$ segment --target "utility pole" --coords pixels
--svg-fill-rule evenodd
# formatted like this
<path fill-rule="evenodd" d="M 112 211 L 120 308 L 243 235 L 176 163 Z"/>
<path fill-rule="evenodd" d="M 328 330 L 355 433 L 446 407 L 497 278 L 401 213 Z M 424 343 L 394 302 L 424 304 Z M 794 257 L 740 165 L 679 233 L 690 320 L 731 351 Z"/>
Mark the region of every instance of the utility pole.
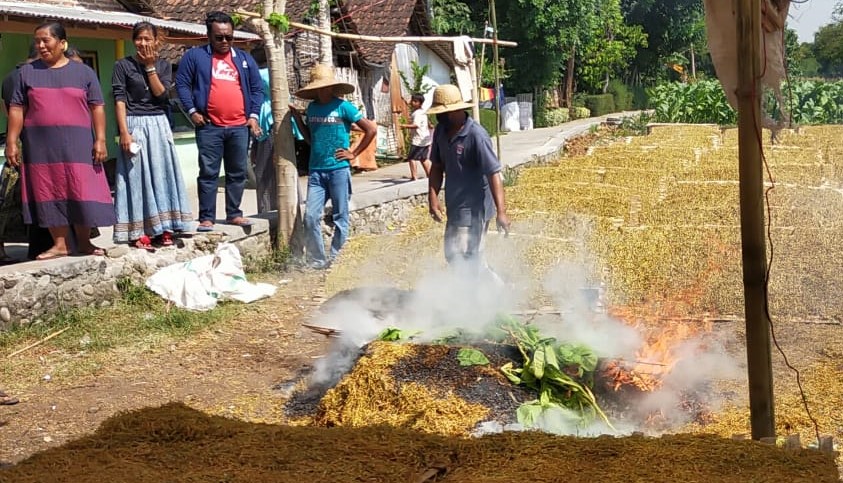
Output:
<path fill-rule="evenodd" d="M 775 436 L 773 384 L 771 353 L 771 323 L 768 312 L 767 289 L 767 263 L 762 152 L 762 134 L 760 125 L 761 83 L 761 9 L 760 0 L 738 0 L 736 12 L 738 75 L 738 108 L 740 203 L 743 277 L 745 300 L 746 334 L 751 428 L 753 439 Z"/>

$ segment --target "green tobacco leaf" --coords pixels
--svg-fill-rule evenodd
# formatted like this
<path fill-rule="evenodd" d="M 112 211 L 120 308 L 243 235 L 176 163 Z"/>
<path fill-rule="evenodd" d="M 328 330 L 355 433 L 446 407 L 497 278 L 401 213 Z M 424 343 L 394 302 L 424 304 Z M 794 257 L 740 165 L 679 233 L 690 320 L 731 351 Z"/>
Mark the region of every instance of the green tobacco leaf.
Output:
<path fill-rule="evenodd" d="M 457 354 L 457 358 L 461 366 L 488 365 L 490 360 L 479 350 L 471 348 L 461 348 Z"/>
<path fill-rule="evenodd" d="M 516 412 L 517 420 L 520 424 L 526 428 L 531 428 L 535 426 L 543 411 L 543 408 L 538 400 L 528 402 L 524 403 L 519 406 Z"/>
<path fill-rule="evenodd" d="M 546 348 L 545 346 L 537 347 L 533 355 L 533 361 L 529 366 L 525 366 L 528 370 L 532 372 L 534 376 L 538 379 L 540 379 L 544 377 L 545 358 Z"/>
<path fill-rule="evenodd" d="M 502 373 L 514 384 L 518 385 L 522 383 L 522 380 L 520 376 L 522 373 L 522 369 L 513 369 L 513 364 L 510 362 L 501 367 Z"/>
<path fill-rule="evenodd" d="M 406 331 L 402 330 L 393 327 L 389 327 L 385 329 L 377 336 L 377 340 L 384 341 L 389 341 L 408 340 L 421 333 L 420 331 Z"/>

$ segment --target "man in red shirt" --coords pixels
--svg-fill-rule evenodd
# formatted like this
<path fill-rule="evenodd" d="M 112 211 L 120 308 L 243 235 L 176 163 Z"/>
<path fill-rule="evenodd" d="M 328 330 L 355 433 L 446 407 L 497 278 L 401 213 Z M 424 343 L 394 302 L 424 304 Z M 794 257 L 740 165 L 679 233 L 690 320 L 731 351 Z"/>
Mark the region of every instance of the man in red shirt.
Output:
<path fill-rule="evenodd" d="M 200 169 L 198 178 L 199 206 L 199 225 L 196 231 L 212 231 L 216 217 L 216 194 L 221 162 L 224 162 L 226 177 L 226 223 L 248 227 L 252 222 L 244 217 L 240 207 L 247 176 L 249 134 L 258 137 L 261 133 L 258 118 L 263 96 L 263 89 L 258 66 L 255 61 L 247 52 L 233 47 L 233 20 L 224 12 L 211 12 L 206 17 L 209 45 L 191 48 L 181 59 L 176 78 L 176 87 L 181 101 L 195 127 Z"/>

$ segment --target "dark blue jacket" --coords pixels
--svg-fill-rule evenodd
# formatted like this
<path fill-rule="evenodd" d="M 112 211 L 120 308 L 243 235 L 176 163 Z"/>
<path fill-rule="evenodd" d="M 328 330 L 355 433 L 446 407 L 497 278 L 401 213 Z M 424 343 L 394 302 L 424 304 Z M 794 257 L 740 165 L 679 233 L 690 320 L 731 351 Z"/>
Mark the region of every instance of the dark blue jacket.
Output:
<path fill-rule="evenodd" d="M 193 47 L 185 53 L 179 64 L 175 82 L 179 98 L 185 110 L 191 115 L 196 112 L 206 115 L 211 82 L 212 60 L 212 50 L 210 45 Z M 262 82 L 257 64 L 253 57 L 244 51 L 231 47 L 232 60 L 238 70 L 246 111 L 248 117 L 258 118 L 263 98 L 263 91 Z"/>

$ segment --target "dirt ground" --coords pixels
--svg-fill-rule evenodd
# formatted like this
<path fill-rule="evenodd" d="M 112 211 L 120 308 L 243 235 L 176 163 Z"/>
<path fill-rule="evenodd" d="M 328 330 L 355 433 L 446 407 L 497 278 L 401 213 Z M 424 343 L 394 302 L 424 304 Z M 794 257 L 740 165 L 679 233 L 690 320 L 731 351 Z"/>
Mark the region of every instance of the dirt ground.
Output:
<path fill-rule="evenodd" d="M 53 378 L 28 384 L 17 381 L 2 381 L 4 389 L 21 400 L 15 406 L 0 406 L 0 460 L 4 464 L 15 463 L 37 452 L 58 446 L 92 432 L 106 419 L 118 412 L 176 402 L 216 415 L 234 417 L 252 422 L 277 422 L 281 421 L 282 391 L 273 388 L 280 382 L 293 378 L 325 351 L 325 338 L 302 329 L 300 325 L 321 302 L 320 295 L 324 273 L 289 273 L 282 276 L 291 281 L 281 287 L 273 298 L 256 303 L 239 318 L 218 324 L 186 340 L 165 344 L 160 349 L 149 351 L 125 346 L 109 355 L 108 362 L 91 374 L 69 378 Z M 31 350 L 20 357 L 38 361 L 47 375 L 60 357 L 74 357 Z M 264 281 L 278 283 L 280 276 L 274 276 Z"/>

